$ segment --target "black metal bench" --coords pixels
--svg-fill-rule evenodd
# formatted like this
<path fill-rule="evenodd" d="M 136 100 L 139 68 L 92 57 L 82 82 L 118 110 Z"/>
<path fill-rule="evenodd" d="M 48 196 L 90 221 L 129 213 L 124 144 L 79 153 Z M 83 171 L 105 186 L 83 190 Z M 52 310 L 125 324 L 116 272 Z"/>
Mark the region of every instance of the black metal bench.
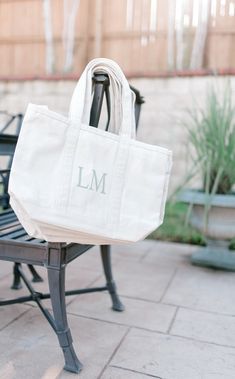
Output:
<path fill-rule="evenodd" d="M 23 114 L 20 113 L 12 115 L 5 111 L 1 111 L 0 116 L 5 116 L 6 119 L 2 126 L 0 130 L 0 157 L 4 157 L 8 159 L 4 163 L 4 169 L 0 168 L 0 182 L 2 186 L 2 193 L 0 196 L 0 205 L 4 209 L 9 209 L 9 203 L 8 186 L 10 170 L 15 149 L 23 118 Z M 43 280 L 32 265 L 27 265 L 33 276 L 33 282 L 40 282 Z M 11 288 L 14 289 L 19 289 L 22 287 L 21 285 L 19 276 L 17 274 L 17 270 L 14 269 L 14 281 Z M 14 134 L 9 134 L 9 129 L 11 129 L 11 132 L 14 132 Z"/>
<path fill-rule="evenodd" d="M 92 246 L 88 245 L 57 243 L 51 243 L 30 237 L 22 227 L 12 209 L 8 208 L 0 214 L 0 260 L 15 262 L 13 271 L 14 275 L 14 279 L 12 288 L 17 289 L 21 288 L 21 280 L 25 284 L 30 294 L 12 299 L 4 300 L 0 300 L 0 306 L 33 301 L 37 304 L 57 335 L 61 347 L 63 351 L 65 362 L 64 369 L 76 373 L 80 371 L 82 366 L 76 355 L 73 346 L 71 333 L 68 325 L 66 311 L 65 300 L 65 296 L 74 295 L 107 290 L 111 297 L 113 310 L 123 312 L 124 308 L 118 296 L 115 283 L 112 275 L 110 246 L 100 246 L 102 263 L 106 280 L 106 284 L 101 287 L 88 288 L 65 291 L 65 269 L 68 264 L 91 248 Z M 108 114 L 108 125 L 110 116 L 109 99 L 109 80 L 107 76 L 102 73 L 97 73 L 93 79 L 95 88 L 90 118 L 90 125 L 97 127 L 98 125 L 104 95 L 106 95 Z M 43 266 L 47 269 L 47 273 L 49 286 L 49 293 L 40 293 L 35 290 L 23 271 L 22 264 L 28 264 L 33 276 L 33 281 L 40 281 L 41 279 L 37 273 L 33 266 Z M 17 137 L 0 134 L 0 153 L 11 156 L 14 154 Z M 4 199 L 4 209 L 8 204 L 7 186 L 9 174 L 9 167 L 8 170 L 2 170 L 5 176 L 3 199 Z M 134 89 L 136 96 L 136 121 L 138 125 L 140 109 L 143 100 L 138 91 Z M 43 306 L 42 299 L 51 299 L 53 314 Z"/>

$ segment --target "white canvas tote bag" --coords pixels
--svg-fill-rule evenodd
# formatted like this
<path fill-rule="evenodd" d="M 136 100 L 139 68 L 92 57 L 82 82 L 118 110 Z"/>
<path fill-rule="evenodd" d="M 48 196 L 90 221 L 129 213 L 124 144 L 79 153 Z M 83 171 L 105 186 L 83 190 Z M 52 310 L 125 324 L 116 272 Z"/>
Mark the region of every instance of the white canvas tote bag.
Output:
<path fill-rule="evenodd" d="M 73 93 L 68 118 L 51 111 L 45 106 L 29 104 L 24 118 L 13 161 L 9 185 L 10 203 L 20 221 L 29 235 L 53 242 L 72 242 L 92 244 L 108 244 L 134 242 L 142 239 L 159 226 L 163 220 L 169 178 L 172 162 L 172 153 L 167 149 L 136 141 L 135 136 L 134 101 L 133 94 L 123 73 L 116 63 L 108 59 L 93 59 L 85 69 Z M 111 107 L 112 121 L 108 131 L 89 126 L 89 116 L 92 99 L 92 76 L 96 70 L 103 70 L 109 75 L 112 98 Z"/>

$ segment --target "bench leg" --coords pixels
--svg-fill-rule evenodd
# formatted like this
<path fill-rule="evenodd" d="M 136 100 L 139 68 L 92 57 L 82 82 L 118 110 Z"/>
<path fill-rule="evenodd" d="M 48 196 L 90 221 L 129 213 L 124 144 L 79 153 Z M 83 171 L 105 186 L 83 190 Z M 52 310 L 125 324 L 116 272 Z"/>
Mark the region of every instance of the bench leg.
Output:
<path fill-rule="evenodd" d="M 21 280 L 19 271 L 18 269 L 21 264 L 19 263 L 14 263 L 13 270 L 13 285 L 12 283 L 11 289 L 18 290 L 22 288 Z M 33 277 L 32 280 L 34 282 L 42 282 L 43 280 L 41 277 L 32 265 L 28 265 L 28 267 Z"/>
<path fill-rule="evenodd" d="M 22 288 L 21 279 L 19 271 L 19 266 L 22 264 L 18 263 L 14 263 L 13 270 L 13 283 L 11 287 L 11 289 L 18 290 Z"/>
<path fill-rule="evenodd" d="M 43 280 L 34 267 L 34 266 L 29 264 L 28 267 L 33 277 L 32 280 L 32 282 L 43 282 Z"/>
<path fill-rule="evenodd" d="M 82 369 L 82 365 L 78 359 L 74 350 L 72 342 L 72 338 L 70 330 L 68 326 L 66 310 L 65 297 L 65 265 L 60 268 L 61 269 L 48 267 L 47 269 L 48 275 L 49 287 L 51 296 L 51 300 L 54 317 L 55 331 L 59 340 L 60 345 L 63 351 L 65 362 L 64 370 L 65 370 L 77 373 Z"/>
<path fill-rule="evenodd" d="M 108 245 L 102 245 L 101 247 L 100 245 L 101 251 L 101 255 L 103 266 L 104 271 L 106 279 L 108 290 L 111 296 L 112 302 L 112 309 L 116 311 L 122 311 L 125 309 L 123 304 L 121 302 L 117 293 L 117 290 L 115 282 L 113 278 L 112 272 L 111 261 L 111 247 Z"/>

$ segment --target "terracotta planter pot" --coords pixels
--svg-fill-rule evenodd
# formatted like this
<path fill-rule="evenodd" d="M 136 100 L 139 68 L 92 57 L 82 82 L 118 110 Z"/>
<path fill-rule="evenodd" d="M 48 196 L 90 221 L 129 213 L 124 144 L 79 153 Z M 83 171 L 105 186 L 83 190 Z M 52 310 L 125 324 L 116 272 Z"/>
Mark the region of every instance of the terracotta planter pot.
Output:
<path fill-rule="evenodd" d="M 214 195 L 212 199 L 208 199 L 208 196 L 204 192 L 188 189 L 190 190 L 184 190 L 180 193 L 179 200 L 183 202 L 193 204 L 190 219 L 190 224 L 201 233 L 204 235 L 208 246 L 192 255 L 192 263 L 201 265 L 231 270 L 235 270 L 235 253 L 228 249 L 229 241 L 235 237 L 235 194 L 223 195 Z M 206 215 L 205 206 L 209 201 L 210 207 L 207 223 L 205 220 Z"/>

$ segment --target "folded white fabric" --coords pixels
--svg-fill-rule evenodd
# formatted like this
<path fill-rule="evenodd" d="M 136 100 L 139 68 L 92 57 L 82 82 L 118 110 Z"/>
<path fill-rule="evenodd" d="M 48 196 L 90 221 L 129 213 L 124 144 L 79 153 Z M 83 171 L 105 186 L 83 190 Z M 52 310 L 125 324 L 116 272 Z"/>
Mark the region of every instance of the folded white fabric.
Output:
<path fill-rule="evenodd" d="M 31 236 L 53 242 L 73 242 L 91 244 L 108 244 L 132 242 L 142 239 L 159 226 L 163 220 L 169 178 L 172 162 L 172 153 L 167 149 L 136 141 L 135 137 L 134 96 L 120 67 L 112 60 L 103 58 L 92 60 L 85 69 L 73 93 L 68 118 L 51 111 L 45 106 L 29 104 L 24 119 L 13 161 L 9 184 L 10 204 L 27 232 Z M 92 98 L 92 77 L 95 71 L 104 70 L 109 76 L 112 102 L 111 107 L 112 118 L 110 128 L 106 131 L 89 126 L 89 117 Z"/>

